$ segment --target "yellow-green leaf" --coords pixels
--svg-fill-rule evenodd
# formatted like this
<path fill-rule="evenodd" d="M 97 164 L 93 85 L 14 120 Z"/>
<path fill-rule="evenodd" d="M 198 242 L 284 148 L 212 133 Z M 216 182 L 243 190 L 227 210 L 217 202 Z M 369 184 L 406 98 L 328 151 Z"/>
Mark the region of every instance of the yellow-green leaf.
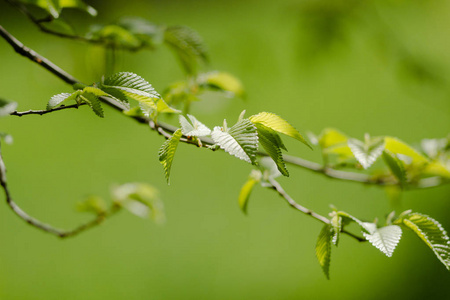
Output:
<path fill-rule="evenodd" d="M 159 151 L 159 160 L 160 162 L 163 166 L 167 183 L 170 184 L 170 174 L 171 168 L 176 150 L 180 139 L 182 135 L 182 133 L 181 129 L 177 129 L 172 136 L 172 137 L 167 140 L 166 141 L 162 146 Z"/>
<path fill-rule="evenodd" d="M 254 115 L 249 118 L 251 122 L 255 123 L 259 123 L 276 131 L 296 139 L 300 141 L 312 149 L 308 142 L 306 140 L 293 126 L 283 119 L 277 115 L 272 113 L 265 112 L 261 112 L 260 114 Z"/>
<path fill-rule="evenodd" d="M 326 224 L 322 229 L 319 235 L 316 246 L 316 255 L 318 260 L 327 279 L 329 279 L 329 272 L 331 256 L 331 251 L 332 235 L 331 224 Z"/>

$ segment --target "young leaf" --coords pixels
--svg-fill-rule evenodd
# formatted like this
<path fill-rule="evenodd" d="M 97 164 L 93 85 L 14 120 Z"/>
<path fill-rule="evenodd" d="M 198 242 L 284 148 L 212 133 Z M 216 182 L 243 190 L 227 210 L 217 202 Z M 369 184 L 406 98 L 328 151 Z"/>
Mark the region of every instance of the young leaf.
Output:
<path fill-rule="evenodd" d="M 183 135 L 188 136 L 195 136 L 199 137 L 206 136 L 211 134 L 211 130 L 209 128 L 199 121 L 193 116 L 188 114 L 187 117 L 189 118 L 190 122 L 182 115 L 179 115 L 179 120 L 181 127 Z"/>
<path fill-rule="evenodd" d="M 103 83 L 100 87 L 101 89 L 110 94 L 109 90 L 114 89 L 118 90 L 122 93 L 129 98 L 149 106 L 150 107 L 156 109 L 156 100 L 161 98 L 160 96 L 151 85 L 145 80 L 141 77 L 133 73 L 127 72 L 119 72 L 105 79 Z M 106 86 L 106 90 L 104 89 Z"/>
<path fill-rule="evenodd" d="M 255 123 L 257 129 L 259 141 L 263 147 L 276 164 L 278 169 L 283 176 L 289 177 L 289 173 L 285 165 L 280 148 L 286 149 L 277 133 L 273 130 L 259 123 Z"/>
<path fill-rule="evenodd" d="M 437 257 L 445 266 L 450 271 L 450 243 L 449 238 L 446 232 L 440 223 L 434 219 L 426 215 L 418 213 L 408 213 L 395 222 L 397 223 L 401 222 L 407 227 L 415 232 L 433 251 Z"/>
<path fill-rule="evenodd" d="M 103 118 L 104 116 L 103 109 L 102 109 L 100 101 L 96 95 L 89 93 L 85 92 L 80 95 L 81 99 L 89 105 L 96 115 Z"/>
<path fill-rule="evenodd" d="M 358 140 L 354 139 L 348 139 L 348 145 L 350 148 L 356 159 L 360 162 L 364 169 L 369 168 L 378 158 L 383 152 L 384 148 L 384 140 L 380 138 L 370 139 L 366 138 L 366 140 L 364 143 Z"/>
<path fill-rule="evenodd" d="M 132 213 L 142 218 L 150 218 L 158 224 L 159 224 L 165 221 L 164 207 L 162 202 L 159 197 L 158 192 L 154 187 L 144 183 L 128 183 L 112 188 L 112 197 L 115 204 L 124 207 Z"/>
<path fill-rule="evenodd" d="M 184 26 L 172 26 L 167 28 L 164 35 L 164 39 L 165 43 L 171 47 L 178 56 L 183 67 L 188 74 L 192 74 L 196 73 L 198 61 L 201 60 L 205 62 L 208 60 L 206 48 L 201 38 L 198 33 L 188 27 Z"/>
<path fill-rule="evenodd" d="M 211 88 L 229 93 L 233 96 L 244 97 L 245 93 L 242 83 L 235 77 L 228 73 L 224 72 L 213 71 L 205 74 L 201 74 L 198 79 L 199 84 L 204 85 Z"/>
<path fill-rule="evenodd" d="M 260 180 L 261 174 L 258 170 L 257 173 L 259 175 L 255 176 L 253 170 L 251 175 L 246 182 L 242 187 L 238 198 L 238 202 L 241 209 L 246 215 L 247 211 L 247 207 L 249 198 L 255 184 L 259 182 Z"/>
<path fill-rule="evenodd" d="M 140 40 L 132 33 L 128 30 L 118 25 L 114 24 L 111 24 L 103 26 L 96 25 L 92 26 L 87 34 L 87 38 L 100 41 L 108 47 L 113 48 L 124 48 L 130 50 L 135 50 L 139 49 L 142 45 Z"/>
<path fill-rule="evenodd" d="M 391 171 L 394 175 L 399 181 L 400 185 L 404 185 L 407 181 L 407 176 L 404 164 L 397 156 L 388 150 L 384 150 L 383 154 L 383 158 L 386 163 Z"/>
<path fill-rule="evenodd" d="M 403 142 L 395 138 L 391 137 L 385 137 L 385 149 L 395 154 L 400 154 L 405 155 L 411 158 L 413 163 L 421 164 L 425 164 L 428 163 L 428 159 L 424 156 L 419 153 L 414 149 L 410 146 Z"/>
<path fill-rule="evenodd" d="M 402 233 L 402 231 L 400 227 L 396 225 L 391 225 L 379 228 L 378 229 L 374 223 L 363 223 L 366 224 L 375 225 L 375 226 L 364 226 L 370 232 L 368 233 L 363 232 L 364 237 L 374 246 L 385 254 L 389 257 L 391 257 L 397 245 L 400 240 Z"/>
<path fill-rule="evenodd" d="M 90 212 L 99 215 L 103 214 L 107 209 L 107 207 L 106 203 L 103 198 L 102 198 L 98 196 L 88 196 L 84 201 L 77 203 L 77 210 L 81 212 Z"/>
<path fill-rule="evenodd" d="M 170 184 L 170 172 L 177 146 L 182 135 L 182 133 L 181 129 L 177 129 L 172 136 L 172 137 L 165 141 L 165 142 L 162 146 L 159 151 L 159 160 L 163 166 L 167 183 Z"/>
<path fill-rule="evenodd" d="M 340 234 L 341 229 L 342 231 L 342 218 L 337 212 L 333 212 L 330 224 L 331 224 L 332 228 L 333 235 L 332 236 L 332 242 L 335 246 L 339 246 L 338 245 Z"/>
<path fill-rule="evenodd" d="M 50 110 L 62 104 L 66 101 L 72 100 L 76 98 L 80 93 L 80 91 L 77 91 L 73 93 L 61 93 L 53 96 L 49 101 L 47 105 L 47 110 Z"/>
<path fill-rule="evenodd" d="M 17 102 L 10 102 L 3 99 L 0 99 L 0 117 L 6 116 L 16 110 L 17 106 Z"/>
<path fill-rule="evenodd" d="M 331 256 L 331 246 L 332 234 L 331 225 L 326 224 L 322 229 L 319 235 L 316 246 L 316 255 L 318 260 L 327 279 L 329 279 L 329 272 Z"/>
<path fill-rule="evenodd" d="M 332 128 L 325 128 L 321 133 L 318 139 L 318 142 L 322 149 L 334 146 L 340 144 L 347 143 L 348 139 L 348 137 L 344 134 L 337 130 Z"/>
<path fill-rule="evenodd" d="M 86 5 L 83 1 L 79 0 L 20 0 L 19 2 L 31 4 L 39 7 L 45 10 L 55 18 L 59 18 L 61 12 L 63 8 L 76 8 L 84 11 L 88 13 L 92 16 L 96 16 L 97 12 L 92 6 Z"/>
<path fill-rule="evenodd" d="M 255 164 L 258 141 L 258 134 L 255 125 L 247 119 L 243 119 L 235 124 L 234 126 L 229 129 L 221 127 L 215 127 L 211 134 L 211 136 L 215 143 L 219 145 L 224 150 L 230 154 L 249 163 Z"/>
<path fill-rule="evenodd" d="M 302 135 L 291 125 L 286 121 L 277 115 L 272 113 L 265 112 L 261 112 L 260 114 L 254 115 L 249 118 L 251 122 L 255 123 L 259 123 L 271 129 L 289 136 L 296 139 L 300 141 L 312 149 L 311 147 Z"/>

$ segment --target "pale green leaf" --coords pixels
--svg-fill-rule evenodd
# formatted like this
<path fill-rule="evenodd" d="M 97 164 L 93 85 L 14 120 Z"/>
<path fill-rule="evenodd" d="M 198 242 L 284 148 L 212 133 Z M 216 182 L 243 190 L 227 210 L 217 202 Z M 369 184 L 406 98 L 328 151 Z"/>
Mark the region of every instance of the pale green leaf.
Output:
<path fill-rule="evenodd" d="M 211 134 L 211 136 L 215 143 L 219 145 L 224 150 L 230 154 L 249 163 L 255 164 L 258 143 L 258 137 L 257 130 L 254 124 L 247 119 L 243 119 L 235 124 L 234 126 L 229 129 L 222 127 L 215 127 Z"/>
<path fill-rule="evenodd" d="M 78 203 L 77 204 L 77 210 L 81 212 L 87 212 L 94 213 L 98 215 L 100 215 L 106 211 L 107 209 L 107 205 L 103 198 L 102 198 L 98 196 L 90 196 L 85 199 L 85 200 Z"/>
<path fill-rule="evenodd" d="M 383 152 L 384 148 L 384 141 L 382 138 L 378 138 L 372 139 L 366 138 L 365 143 L 355 139 L 348 139 L 348 145 L 350 148 L 356 159 L 360 162 L 364 169 L 369 168 L 378 158 Z"/>
<path fill-rule="evenodd" d="M 109 89 L 116 89 L 129 98 L 154 108 L 157 109 L 156 104 L 156 100 L 160 99 L 160 96 L 150 84 L 146 80 L 139 76 L 133 73 L 127 72 L 119 72 L 105 79 L 100 87 L 101 89 L 110 94 Z"/>
<path fill-rule="evenodd" d="M 332 215 L 332 217 L 330 223 L 332 227 L 332 233 L 333 231 L 332 239 L 332 243 L 337 246 L 339 242 L 340 233 L 342 229 L 342 216 L 340 216 L 337 212 L 333 212 Z"/>
<path fill-rule="evenodd" d="M 385 149 L 395 154 L 399 154 L 408 156 L 412 159 L 412 163 L 417 164 L 425 164 L 429 162 L 429 161 L 426 157 L 419 153 L 414 149 L 412 147 L 401 141 L 396 138 L 390 137 L 385 137 Z"/>
<path fill-rule="evenodd" d="M 164 41 L 169 47 L 173 49 L 176 54 L 179 58 L 181 63 L 185 70 L 188 74 L 192 74 L 196 73 L 198 66 L 199 61 L 207 62 L 208 61 L 206 48 L 201 38 L 198 33 L 188 27 L 184 26 L 171 26 L 166 29 L 164 36 Z"/>
<path fill-rule="evenodd" d="M 208 87 L 229 93 L 231 97 L 232 96 L 245 97 L 245 92 L 243 86 L 240 80 L 228 73 L 224 72 L 213 71 L 200 75 L 198 79 L 199 84 L 204 85 Z"/>
<path fill-rule="evenodd" d="M 254 115 L 249 118 L 254 124 L 259 123 L 276 131 L 284 134 L 296 139 L 300 141 L 306 145 L 311 148 L 311 147 L 302 135 L 291 125 L 286 121 L 277 115 L 272 113 L 265 112 L 261 112 L 260 114 Z"/>
<path fill-rule="evenodd" d="M 167 183 L 170 184 L 170 174 L 171 168 L 176 150 L 180 139 L 182 135 L 182 133 L 181 129 L 177 129 L 172 136 L 172 137 L 165 141 L 165 142 L 162 146 L 159 151 L 159 160 L 160 162 L 163 166 Z"/>
<path fill-rule="evenodd" d="M 9 115 L 16 110 L 17 106 L 17 102 L 10 102 L 3 99 L 0 99 L 0 117 L 1 117 Z"/>
<path fill-rule="evenodd" d="M 142 218 L 150 218 L 158 224 L 165 222 L 165 216 L 163 202 L 160 200 L 158 191 L 153 187 L 144 183 L 128 183 L 112 188 L 112 197 L 115 204 L 125 208 L 132 213 Z"/>
<path fill-rule="evenodd" d="M 318 142 L 321 147 L 322 148 L 326 148 L 337 145 L 347 143 L 348 139 L 348 137 L 344 134 L 337 130 L 333 128 L 327 128 L 323 130 L 318 138 Z"/>
<path fill-rule="evenodd" d="M 83 1 L 79 0 L 20 0 L 20 2 L 34 5 L 39 7 L 45 10 L 55 18 L 59 18 L 61 12 L 63 8 L 74 8 L 82 10 L 88 13 L 93 16 L 97 16 L 97 12 L 92 6 L 86 5 Z"/>
<path fill-rule="evenodd" d="M 82 93 L 80 96 L 81 99 L 89 105 L 96 115 L 103 118 L 104 116 L 103 110 L 100 101 L 96 95 L 89 93 L 85 92 L 87 93 Z"/>
<path fill-rule="evenodd" d="M 446 232 L 440 223 L 434 219 L 426 215 L 418 213 L 410 213 L 403 216 L 399 221 L 415 232 L 433 251 L 438 259 L 443 263 L 448 270 L 450 270 L 450 243 L 449 238 Z"/>
<path fill-rule="evenodd" d="M 401 238 L 402 232 L 401 228 L 396 225 L 391 225 L 379 228 L 377 228 L 375 224 L 371 223 L 364 223 L 372 226 L 364 226 L 370 233 L 363 233 L 364 237 L 374 246 L 389 257 L 391 257 L 397 245 Z"/>
<path fill-rule="evenodd" d="M 260 123 L 255 123 L 257 129 L 259 141 L 268 154 L 273 160 L 276 164 L 278 169 L 282 175 L 289 177 L 289 173 L 287 169 L 280 148 L 286 149 L 281 140 L 281 139 L 275 131 L 265 126 Z"/>
<path fill-rule="evenodd" d="M 249 198 L 254 186 L 258 181 L 252 177 L 250 177 L 247 181 L 243 186 L 240 191 L 238 199 L 238 202 L 241 209 L 244 213 L 247 213 L 247 207 Z"/>
<path fill-rule="evenodd" d="M 80 93 L 78 90 L 77 92 L 71 93 L 61 93 L 53 96 L 49 101 L 47 105 L 47 110 L 50 110 L 58 106 L 63 104 L 65 102 L 70 100 L 74 100 Z"/>
<path fill-rule="evenodd" d="M 140 39 L 132 33 L 126 29 L 118 25 L 114 24 L 102 26 L 97 25 L 92 26 L 87 34 L 87 38 L 100 41 L 110 48 L 124 48 L 130 50 L 136 50 L 140 48 L 142 44 Z"/>
<path fill-rule="evenodd" d="M 327 279 L 329 279 L 329 272 L 331 257 L 332 230 L 330 225 L 326 224 L 322 229 L 319 235 L 316 246 L 316 255 L 318 260 Z"/>
<path fill-rule="evenodd" d="M 187 114 L 188 119 L 189 117 L 190 123 L 183 115 L 179 115 L 179 120 L 181 127 L 183 135 L 188 136 L 195 136 L 199 137 L 206 136 L 211 134 L 211 130 L 206 126 L 195 118 L 194 116 Z"/>
<path fill-rule="evenodd" d="M 398 158 L 396 154 L 393 153 L 388 150 L 384 150 L 383 154 L 383 158 L 386 163 L 391 171 L 394 175 L 399 181 L 400 184 L 403 185 L 407 182 L 407 176 L 405 167 L 403 161 Z"/>

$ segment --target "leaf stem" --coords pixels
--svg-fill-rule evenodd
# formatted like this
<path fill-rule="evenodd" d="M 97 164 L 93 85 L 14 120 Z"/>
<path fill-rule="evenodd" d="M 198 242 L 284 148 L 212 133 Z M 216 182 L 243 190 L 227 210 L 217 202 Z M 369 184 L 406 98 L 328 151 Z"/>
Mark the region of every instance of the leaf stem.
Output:
<path fill-rule="evenodd" d="M 325 224 L 330 224 L 331 222 L 329 219 L 303 206 L 298 203 L 288 195 L 279 183 L 273 179 L 269 178 L 270 185 L 267 187 L 276 191 L 281 197 L 285 199 L 288 204 L 293 208 Z M 345 230 L 342 230 L 341 232 L 355 239 L 359 242 L 364 242 L 367 240 L 352 233 Z"/>

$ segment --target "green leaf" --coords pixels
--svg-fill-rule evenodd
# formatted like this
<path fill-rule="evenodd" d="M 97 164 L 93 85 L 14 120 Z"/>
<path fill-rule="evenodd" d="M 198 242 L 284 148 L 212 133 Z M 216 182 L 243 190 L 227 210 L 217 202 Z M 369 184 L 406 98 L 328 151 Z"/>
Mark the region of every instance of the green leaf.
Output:
<path fill-rule="evenodd" d="M 259 123 L 255 123 L 257 129 L 259 141 L 268 154 L 273 160 L 276 164 L 278 169 L 283 176 L 289 177 L 289 173 L 286 168 L 280 148 L 286 149 L 280 138 L 277 133 L 273 130 Z"/>
<path fill-rule="evenodd" d="M 160 96 L 151 85 L 145 80 L 141 77 L 133 73 L 129 72 L 119 72 L 105 79 L 100 87 L 103 90 L 109 94 L 108 89 L 114 89 L 118 90 L 123 94 L 129 98 L 137 101 L 143 104 L 156 109 L 156 100 L 161 98 Z M 104 89 L 106 86 L 106 90 Z"/>
<path fill-rule="evenodd" d="M 255 164 L 258 144 L 258 137 L 257 130 L 254 124 L 247 119 L 243 119 L 235 124 L 235 125 L 228 130 L 226 127 L 226 122 L 224 123 L 225 127 L 215 127 L 212 132 L 211 136 L 215 143 L 219 145 L 224 150 L 230 154 L 249 163 Z"/>
<path fill-rule="evenodd" d="M 97 96 L 93 94 L 85 92 L 80 95 L 81 99 L 89 105 L 96 115 L 103 118 L 104 116 L 103 110 L 101 106 L 101 103 Z"/>
<path fill-rule="evenodd" d="M 117 24 L 121 27 L 132 33 L 135 37 L 139 39 L 141 43 L 141 46 L 147 46 L 153 48 L 157 45 L 163 44 L 164 36 L 164 26 L 160 26 L 148 21 L 148 20 L 136 17 L 125 17 L 121 18 Z"/>
<path fill-rule="evenodd" d="M 174 51 L 179 58 L 181 63 L 185 70 L 189 74 L 195 74 L 198 67 L 198 62 L 201 61 L 206 62 L 208 61 L 206 48 L 201 38 L 198 33 L 188 27 L 184 26 L 171 26 L 166 29 L 164 36 L 164 40 L 167 45 L 174 50 Z"/>
<path fill-rule="evenodd" d="M 378 158 L 383 152 L 384 148 L 384 141 L 382 138 L 378 138 L 370 139 L 366 134 L 366 138 L 364 143 L 358 140 L 354 139 L 348 139 L 348 145 L 350 148 L 356 159 L 360 162 L 364 169 L 369 168 Z"/>
<path fill-rule="evenodd" d="M 78 203 L 77 204 L 77 210 L 81 212 L 87 212 L 94 213 L 98 215 L 100 215 L 104 213 L 107 209 L 107 205 L 103 198 L 102 198 L 98 196 L 90 196 L 85 199 L 85 200 Z"/>
<path fill-rule="evenodd" d="M 213 71 L 200 75 L 198 79 L 199 84 L 203 85 L 210 88 L 226 92 L 230 94 L 230 96 L 237 96 L 242 98 L 246 95 L 241 81 L 232 75 L 228 73 L 224 72 Z"/>
<path fill-rule="evenodd" d="M 16 110 L 17 106 L 17 102 L 10 102 L 0 98 L 0 117 L 6 116 L 9 115 Z"/>
<path fill-rule="evenodd" d="M 100 26 L 98 25 L 92 26 L 87 34 L 88 39 L 98 40 L 105 44 L 108 48 L 125 48 L 129 50 L 135 50 L 139 49 L 142 45 L 141 41 L 132 33 L 126 29 L 118 25 L 114 24 Z"/>
<path fill-rule="evenodd" d="M 391 171 L 394 175 L 399 181 L 400 185 L 404 185 L 407 181 L 407 176 L 405 167 L 403 161 L 402 161 L 393 153 L 388 150 L 384 150 L 383 154 L 383 158 L 385 162 L 388 166 Z"/>
<path fill-rule="evenodd" d="M 59 18 L 61 12 L 63 8 L 76 8 L 84 11 L 88 13 L 93 16 L 97 16 L 97 12 L 92 6 L 86 5 L 83 1 L 79 0 L 20 0 L 19 2 L 30 4 L 37 6 L 47 11 L 51 15 L 55 18 Z"/>
<path fill-rule="evenodd" d="M 429 162 L 429 160 L 424 156 L 419 153 L 414 149 L 410 146 L 403 142 L 395 138 L 391 137 L 385 137 L 385 149 L 395 154 L 399 154 L 408 156 L 412 159 L 412 163 L 416 164 L 425 164 Z"/>
<path fill-rule="evenodd" d="M 450 271 L 450 245 L 449 238 L 446 232 L 440 223 L 434 219 L 426 215 L 418 213 L 411 213 L 404 215 L 394 223 L 399 223 L 401 222 L 407 227 L 412 230 L 432 249 L 436 256 L 445 266 Z"/>
<path fill-rule="evenodd" d="M 316 246 L 316 255 L 318 260 L 327 279 L 329 279 L 329 272 L 331 256 L 331 246 L 332 234 L 331 225 L 326 224 L 322 229 L 319 235 Z"/>
<path fill-rule="evenodd" d="M 75 100 L 75 99 L 81 92 L 79 91 L 77 91 L 73 93 L 61 93 L 53 96 L 49 101 L 47 105 L 47 110 L 50 110 L 58 106 L 63 104 L 63 103 L 71 100 Z"/>
<path fill-rule="evenodd" d="M 341 144 L 347 143 L 348 139 L 346 135 L 339 131 L 333 128 L 327 128 L 323 130 L 318 139 L 318 142 L 321 147 L 322 148 L 326 148 L 334 146 Z"/>
<path fill-rule="evenodd" d="M 159 151 L 159 160 L 163 166 L 164 168 L 165 176 L 168 184 L 170 184 L 170 174 L 171 168 L 176 150 L 180 139 L 182 135 L 182 133 L 181 129 L 177 129 L 172 136 L 172 137 L 167 140 L 166 141 L 162 146 Z"/>
<path fill-rule="evenodd" d="M 332 243 L 337 246 L 339 242 L 340 233 L 342 229 L 342 218 L 337 212 L 333 212 L 330 224 L 331 224 L 332 228 L 333 235 L 332 236 Z"/>
<path fill-rule="evenodd" d="M 211 134 L 211 130 L 206 126 L 195 118 L 194 116 L 187 114 L 188 119 L 189 117 L 190 123 L 183 115 L 179 115 L 179 120 L 181 127 L 183 135 L 188 136 L 195 136 L 199 137 L 206 136 Z"/>
<path fill-rule="evenodd" d="M 238 201 L 239 205 L 241 209 L 244 213 L 247 213 L 247 208 L 250 195 L 253 189 L 254 185 L 260 181 L 261 173 L 257 171 L 259 175 L 257 177 L 255 176 L 253 170 L 251 175 L 246 182 L 242 187 L 239 194 Z"/>
<path fill-rule="evenodd" d="M 249 118 L 254 124 L 259 123 L 271 129 L 289 136 L 296 139 L 300 141 L 312 149 L 311 147 L 301 134 L 291 125 L 286 121 L 277 115 L 272 113 L 265 112 L 261 112 L 260 114 L 254 115 Z"/>
<path fill-rule="evenodd" d="M 112 188 L 112 197 L 115 204 L 125 208 L 132 213 L 142 218 L 150 218 L 154 221 L 159 224 L 165 221 L 164 207 L 162 201 L 160 200 L 158 191 L 153 187 L 144 183 L 128 183 Z"/>
<path fill-rule="evenodd" d="M 369 233 L 363 233 L 364 237 L 374 246 L 389 257 L 391 257 L 397 245 L 401 238 L 402 232 L 401 228 L 396 225 L 391 225 L 379 228 L 376 227 L 376 224 L 370 223 L 363 223 L 365 228 Z"/>

